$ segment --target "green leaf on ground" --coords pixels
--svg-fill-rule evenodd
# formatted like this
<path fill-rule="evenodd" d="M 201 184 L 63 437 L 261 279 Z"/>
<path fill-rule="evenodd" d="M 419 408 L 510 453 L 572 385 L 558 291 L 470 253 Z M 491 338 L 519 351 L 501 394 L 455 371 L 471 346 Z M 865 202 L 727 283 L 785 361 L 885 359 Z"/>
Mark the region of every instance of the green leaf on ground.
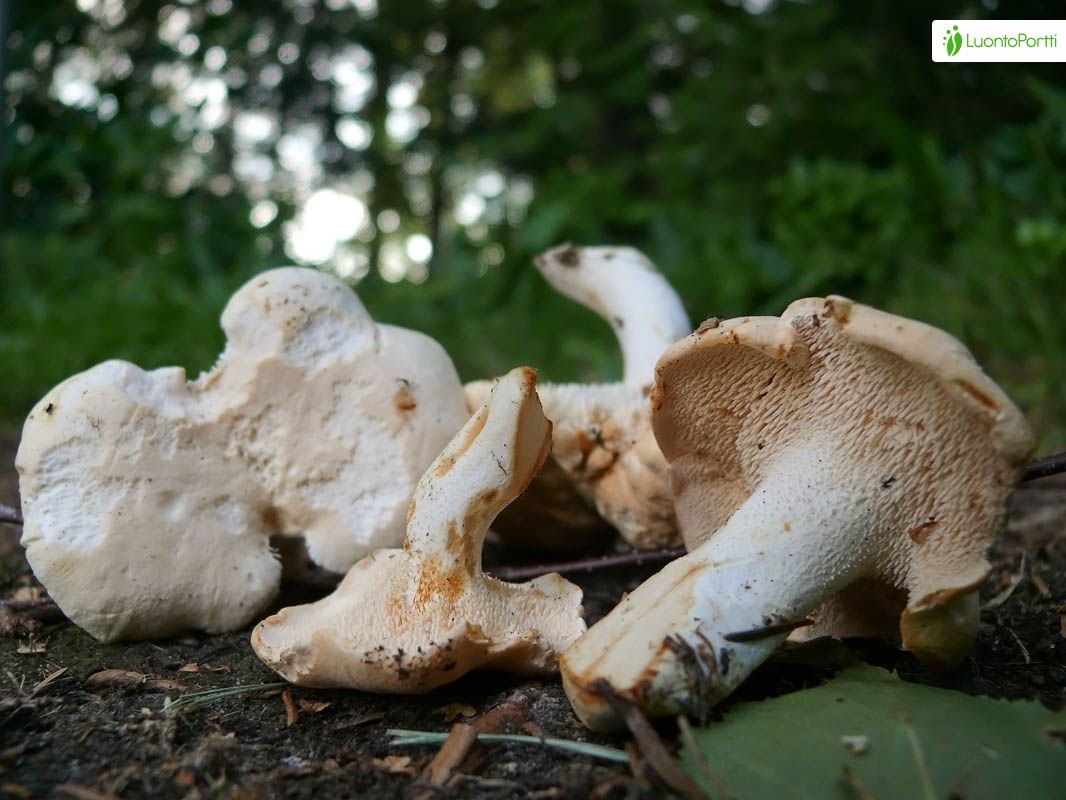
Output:
<path fill-rule="evenodd" d="M 693 733 L 703 758 L 685 747 L 683 765 L 716 798 L 723 796 L 721 782 L 737 798 L 872 800 L 965 798 L 969 800 L 1015 797 L 1040 798 L 1066 797 L 1066 712 L 1053 712 L 1034 702 L 1007 702 L 905 682 L 884 670 L 866 665 L 847 669 L 823 686 L 764 701 L 741 704 L 729 711 L 723 720 Z M 706 774 L 709 768 L 721 783 Z"/>

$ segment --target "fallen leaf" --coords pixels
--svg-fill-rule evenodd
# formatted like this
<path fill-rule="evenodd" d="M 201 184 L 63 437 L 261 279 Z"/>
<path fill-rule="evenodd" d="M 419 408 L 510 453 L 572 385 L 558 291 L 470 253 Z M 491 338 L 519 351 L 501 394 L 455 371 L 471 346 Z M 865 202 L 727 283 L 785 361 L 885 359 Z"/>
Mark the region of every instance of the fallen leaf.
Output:
<path fill-rule="evenodd" d="M 441 714 L 444 718 L 446 722 L 452 722 L 460 716 L 466 718 L 475 716 L 477 712 L 473 706 L 461 703 L 451 703 L 435 710 L 435 713 Z"/>
<path fill-rule="evenodd" d="M 173 680 L 148 676 L 141 672 L 119 669 L 104 669 L 90 675 L 85 682 L 88 687 L 106 687 L 142 685 L 148 688 L 159 691 L 183 691 L 187 686 Z"/>
<path fill-rule="evenodd" d="M 105 669 L 94 673 L 87 678 L 85 682 L 87 686 L 95 687 L 100 686 L 131 685 L 143 683 L 147 676 L 143 673 L 119 669 Z"/>
<path fill-rule="evenodd" d="M 332 703 L 325 701 L 314 701 L 303 699 L 302 698 L 297 701 L 299 709 L 304 712 L 319 713 L 329 707 Z"/>
<path fill-rule="evenodd" d="M 47 652 L 47 641 L 32 639 L 27 641 L 19 643 L 16 652 L 19 654 L 43 654 Z"/>
<path fill-rule="evenodd" d="M 178 672 L 191 673 L 198 673 L 202 672 L 213 673 L 231 673 L 231 668 L 225 665 L 218 667 L 211 667 L 210 664 L 193 662 L 181 665 L 177 669 Z"/>
<path fill-rule="evenodd" d="M 339 732 L 363 725 L 372 722 L 380 720 L 386 716 L 384 712 L 372 712 L 360 716 L 353 719 L 339 724 L 332 728 L 332 732 Z"/>
<path fill-rule="evenodd" d="M 415 771 L 411 764 L 411 756 L 406 756 L 388 755 L 382 758 L 376 758 L 372 759 L 373 763 L 379 770 L 393 774 L 398 774 L 413 775 Z"/>
<path fill-rule="evenodd" d="M 298 721 L 300 713 L 294 702 L 290 692 L 286 689 L 281 695 L 284 705 L 286 713 L 286 727 L 290 727 Z"/>
<path fill-rule="evenodd" d="M 958 796 L 976 800 L 1010 797 L 1061 797 L 1064 742 L 1054 739 L 1054 731 L 1064 727 L 1066 713 L 1049 711 L 1036 702 L 996 700 L 903 681 L 891 673 L 873 666 L 850 667 L 826 684 L 763 701 L 736 704 L 715 724 L 694 732 L 699 750 L 736 797 L 773 797 L 782 800 L 826 796 L 825 788 L 845 778 L 856 794 L 860 788 L 879 799 Z M 841 746 L 842 738 L 858 732 L 868 740 L 869 753 L 861 756 Z M 692 747 L 685 746 L 682 762 L 699 781 Z"/>
<path fill-rule="evenodd" d="M 121 800 L 118 796 L 113 794 L 102 792 L 76 784 L 66 783 L 55 787 L 55 792 L 81 800 Z"/>
<path fill-rule="evenodd" d="M 9 795 L 14 797 L 21 798 L 28 800 L 34 796 L 32 791 L 19 784 L 13 783 L 4 783 L 0 785 L 0 794 Z"/>

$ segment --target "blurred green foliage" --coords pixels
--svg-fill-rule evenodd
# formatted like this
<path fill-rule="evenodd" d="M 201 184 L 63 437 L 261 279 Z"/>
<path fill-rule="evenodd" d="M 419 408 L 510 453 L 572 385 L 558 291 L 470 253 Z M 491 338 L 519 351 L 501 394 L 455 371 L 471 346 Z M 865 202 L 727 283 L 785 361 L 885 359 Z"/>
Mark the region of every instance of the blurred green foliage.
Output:
<path fill-rule="evenodd" d="M 227 295 L 257 270 L 286 263 L 286 230 L 308 192 L 323 186 L 346 186 L 370 208 L 366 230 L 343 246 L 370 267 L 357 291 L 378 319 L 424 330 L 442 340 L 466 379 L 496 374 L 522 361 L 553 380 L 618 376 L 621 365 L 608 326 L 550 291 L 529 266 L 532 255 L 559 242 L 632 244 L 646 251 L 680 290 L 694 318 L 779 312 L 796 297 L 835 292 L 931 322 L 960 336 L 1030 415 L 1046 450 L 1066 448 L 1066 295 L 1066 76 L 1061 65 L 933 64 L 928 54 L 930 10 L 919 0 L 772 2 L 555 2 L 299 0 L 265 4 L 83 0 L 74 4 L 15 3 L 11 14 L 6 63 L 0 312 L 1 418 L 16 422 L 53 383 L 106 357 L 124 357 L 147 367 L 178 363 L 194 371 L 209 366 L 222 343 L 216 320 Z M 433 241 L 428 276 L 380 274 L 387 248 L 418 232 Z M 939 17 L 1054 17 L 1054 3 L 947 2 L 936 8 Z M 224 113 L 205 120 L 206 102 L 173 80 L 175 65 L 224 81 Z M 342 98 L 335 68 L 354 44 L 373 83 L 355 102 Z M 301 177 L 286 153 L 285 134 L 314 130 L 313 175 Z M 387 90 L 402 83 L 417 89 L 415 131 L 397 135 L 390 116 L 410 105 Z M 239 114 L 269 113 L 274 133 L 251 147 L 240 142 Z M 57 90 L 84 53 L 98 64 L 85 97 Z M 482 191 L 472 214 L 461 209 L 487 171 L 505 180 Z M 248 214 L 266 199 L 277 205 L 277 216 L 253 226 Z M 253 178 L 243 166 L 252 155 L 269 159 L 269 172 Z M 354 121 L 365 126 L 369 145 L 339 134 Z"/>

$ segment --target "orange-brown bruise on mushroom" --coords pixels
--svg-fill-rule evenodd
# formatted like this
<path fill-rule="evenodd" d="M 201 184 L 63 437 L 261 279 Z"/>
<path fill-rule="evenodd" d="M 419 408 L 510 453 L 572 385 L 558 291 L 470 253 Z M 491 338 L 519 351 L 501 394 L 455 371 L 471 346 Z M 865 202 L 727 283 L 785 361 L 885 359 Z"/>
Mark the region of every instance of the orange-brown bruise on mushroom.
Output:
<path fill-rule="evenodd" d="M 380 550 L 356 564 L 333 594 L 313 604 L 284 609 L 255 627 L 251 645 L 265 663 L 288 680 L 303 686 L 356 688 L 368 691 L 408 694 L 426 692 L 479 667 L 493 667 L 532 676 L 555 673 L 557 655 L 584 632 L 580 589 L 552 573 L 525 584 L 509 584 L 482 574 L 481 549 L 491 521 L 524 488 L 546 458 L 551 429 L 537 398 L 535 371 L 521 367 L 500 379 L 488 400 L 430 466 L 419 483 L 408 514 L 407 537 L 402 549 Z"/>

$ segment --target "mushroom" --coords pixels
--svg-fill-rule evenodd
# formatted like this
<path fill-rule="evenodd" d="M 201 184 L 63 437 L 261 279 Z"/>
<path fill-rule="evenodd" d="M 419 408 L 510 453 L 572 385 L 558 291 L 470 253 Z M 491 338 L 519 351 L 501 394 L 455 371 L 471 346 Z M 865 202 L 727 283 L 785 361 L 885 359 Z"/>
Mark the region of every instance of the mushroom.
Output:
<path fill-rule="evenodd" d="M 564 654 L 561 663 L 565 688 L 580 719 L 596 730 L 619 723 L 603 696 L 604 684 L 654 715 L 684 713 L 700 716 L 737 686 L 795 628 L 830 597 L 825 622 L 838 631 L 883 626 L 885 617 L 894 618 L 903 646 L 933 668 L 950 668 L 964 658 L 978 629 L 978 589 L 990 568 L 983 554 L 1003 524 L 1007 499 L 1033 448 L 1033 437 L 1021 413 L 984 373 L 961 343 L 935 328 L 835 297 L 794 302 L 780 318 L 754 317 L 707 323 L 660 358 L 652 403 L 654 432 L 671 467 L 678 516 L 690 551 L 644 583 Z"/>
<path fill-rule="evenodd" d="M 146 371 L 123 361 L 107 361 L 58 385 L 39 402 L 27 419 L 17 459 L 25 520 L 22 542 L 34 572 L 64 612 L 76 623 L 101 640 L 155 638 L 194 628 L 214 632 L 242 627 L 273 598 L 279 582 L 279 565 L 268 540 L 272 534 L 301 535 L 314 562 L 339 573 L 373 549 L 402 541 L 405 511 L 418 477 L 468 417 L 461 385 L 450 359 L 436 342 L 416 332 L 375 324 L 352 291 L 341 281 L 317 270 L 286 268 L 257 275 L 233 296 L 221 317 L 228 344 L 213 370 L 188 383 L 181 367 Z"/>
<path fill-rule="evenodd" d="M 691 332 L 692 325 L 677 293 L 649 259 L 636 249 L 628 247 L 579 247 L 563 245 L 543 253 L 534 260 L 535 267 L 557 291 L 595 312 L 612 326 L 621 348 L 624 366 L 622 383 L 626 386 L 642 390 L 648 389 L 654 381 L 654 367 L 662 353 L 676 341 Z"/>
<path fill-rule="evenodd" d="M 252 645 L 259 658 L 290 682 L 310 687 L 342 687 L 401 694 L 422 693 L 454 680 L 476 667 L 492 667 L 527 675 L 546 675 L 557 671 L 557 654 L 584 633 L 580 589 L 553 572 L 524 585 L 505 583 L 481 572 L 481 549 L 490 524 L 498 512 L 522 492 L 547 456 L 551 429 L 535 393 L 536 372 L 519 367 L 500 379 L 487 400 L 420 479 L 408 513 L 407 537 L 402 549 L 381 549 L 354 565 L 335 592 L 318 602 L 285 609 L 260 623 L 252 633 Z"/>
<path fill-rule="evenodd" d="M 652 434 L 648 396 L 656 360 L 668 346 L 691 331 L 690 321 L 675 291 L 642 253 L 626 247 L 575 247 L 564 244 L 535 258 L 535 266 L 556 290 L 595 311 L 614 328 L 625 362 L 622 382 L 598 384 L 543 384 L 540 391 L 546 414 L 554 425 L 551 457 L 525 496 L 502 515 L 493 528 L 509 541 L 557 549 L 580 549 L 609 522 L 634 548 L 647 549 L 676 544 L 678 537 L 666 465 Z M 470 409 L 482 403 L 492 383 L 483 380 L 465 385 Z"/>

